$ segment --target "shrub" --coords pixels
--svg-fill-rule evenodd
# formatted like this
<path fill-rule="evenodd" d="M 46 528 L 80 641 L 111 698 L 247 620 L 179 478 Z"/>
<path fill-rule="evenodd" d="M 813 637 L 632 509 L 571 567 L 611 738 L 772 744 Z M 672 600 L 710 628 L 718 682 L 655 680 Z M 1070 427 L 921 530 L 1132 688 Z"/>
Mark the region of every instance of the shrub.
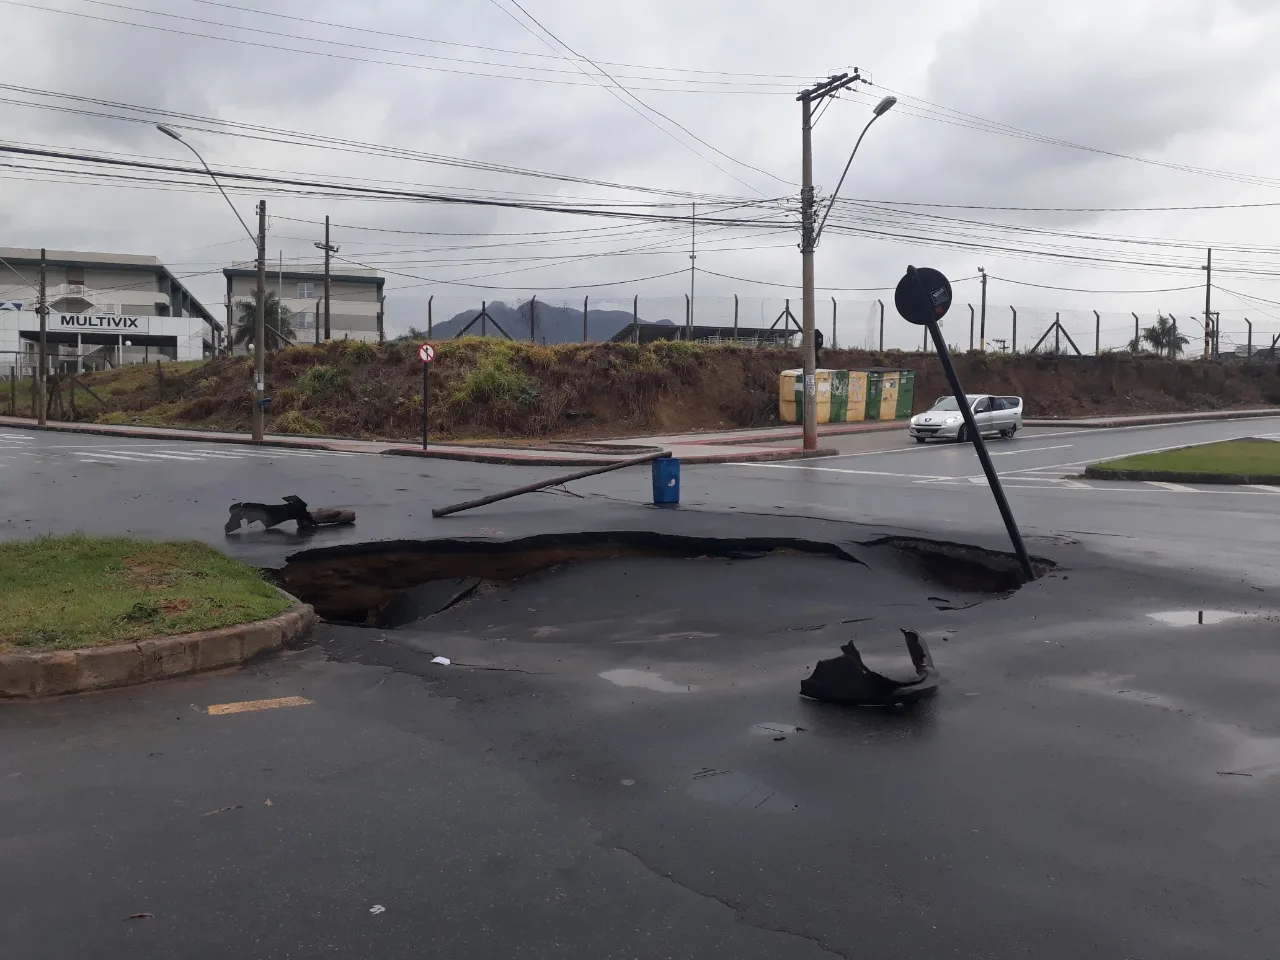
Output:
<path fill-rule="evenodd" d="M 297 380 L 296 388 L 299 393 L 306 396 L 319 397 L 328 396 L 345 386 L 347 382 L 347 373 L 341 368 L 333 365 L 319 364 L 310 368 Z"/>
<path fill-rule="evenodd" d="M 360 363 L 372 363 L 378 359 L 378 345 L 372 342 L 355 340 L 341 341 L 341 350 L 351 362 Z"/>
<path fill-rule="evenodd" d="M 318 435 L 324 432 L 321 424 L 306 417 L 297 411 L 291 411 L 278 417 L 274 422 L 273 427 L 277 432 L 294 435 Z"/>
<path fill-rule="evenodd" d="M 540 391 L 535 380 L 512 364 L 510 352 L 496 349 L 477 359 L 475 367 L 466 375 L 454 394 L 454 402 L 460 404 L 479 404 L 492 401 L 505 401 L 524 406 L 531 406 L 538 401 Z"/>

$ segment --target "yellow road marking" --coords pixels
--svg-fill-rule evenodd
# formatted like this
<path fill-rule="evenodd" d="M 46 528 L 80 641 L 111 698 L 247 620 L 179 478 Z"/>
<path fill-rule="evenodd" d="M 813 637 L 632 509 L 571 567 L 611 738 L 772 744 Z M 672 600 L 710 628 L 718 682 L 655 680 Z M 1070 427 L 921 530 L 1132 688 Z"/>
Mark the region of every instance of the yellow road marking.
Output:
<path fill-rule="evenodd" d="M 210 705 L 207 709 L 207 713 L 212 716 L 232 714 L 306 705 L 310 705 L 314 701 L 298 696 L 286 697 Z"/>

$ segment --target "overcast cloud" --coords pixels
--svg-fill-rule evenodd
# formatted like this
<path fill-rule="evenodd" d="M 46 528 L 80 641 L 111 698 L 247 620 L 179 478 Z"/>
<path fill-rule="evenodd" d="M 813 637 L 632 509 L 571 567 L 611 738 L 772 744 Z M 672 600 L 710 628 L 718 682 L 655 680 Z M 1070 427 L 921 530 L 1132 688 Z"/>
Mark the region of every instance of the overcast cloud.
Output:
<path fill-rule="evenodd" d="M 638 96 L 725 153 L 787 182 L 733 164 L 670 127 L 670 137 L 598 87 L 522 81 L 420 69 L 430 66 L 487 74 L 498 61 L 572 72 L 564 59 L 524 58 L 261 16 L 266 11 L 419 37 L 540 54 L 553 52 L 503 12 L 511 0 L 340 2 L 237 0 L 247 11 L 191 0 L 35 0 L 29 5 L 0 3 L 6 50 L 0 82 L 200 115 L 648 187 L 756 199 L 796 193 L 799 168 L 799 109 L 792 93 L 637 92 Z M 832 188 L 872 104 L 891 89 L 991 121 L 1108 151 L 1265 177 L 1277 152 L 1280 5 L 1260 0 L 871 0 L 860 4 L 815 0 L 801 7 L 775 0 L 615 0 L 609 4 L 523 0 L 524 7 L 565 42 L 593 59 L 639 65 L 814 79 L 857 64 L 879 85 L 834 103 L 815 129 L 816 178 L 821 188 Z M 654 231 L 588 218 L 439 205 L 268 197 L 271 257 L 306 258 L 319 221 L 395 229 L 487 234 L 606 228 L 595 241 L 458 251 L 383 253 L 498 242 L 498 237 L 440 238 L 339 230 L 343 253 L 387 269 L 391 329 L 420 324 L 424 297 L 435 294 L 439 319 L 463 302 L 528 296 L 567 301 L 670 297 L 662 312 L 681 317 L 687 275 L 583 292 L 573 288 L 688 269 L 687 227 Z M 996 206 L 1176 206 L 1280 201 L 1276 188 L 1183 172 L 944 123 L 904 100 L 869 132 L 842 193 L 850 198 Z M 222 299 L 221 265 L 253 256 L 249 242 L 217 194 L 33 181 L 30 173 L 9 171 L 0 217 L 0 245 L 157 254 L 214 310 Z M 1201 272 L 1060 261 L 827 233 L 817 259 L 821 287 L 891 287 L 908 262 L 933 265 L 959 280 L 978 271 L 1028 283 L 1105 290 L 1177 287 L 1203 282 Z M 190 133 L 211 164 L 515 193 L 641 201 L 645 195 L 211 134 Z M 932 210 L 935 214 L 1082 232 L 1221 245 L 1267 244 L 1280 208 L 1166 213 L 1051 214 Z M 0 102 L 6 141 L 189 161 L 191 155 L 144 123 L 94 119 Z M 704 229 L 699 268 L 779 285 L 799 282 L 796 236 L 775 229 Z M 1033 308 L 1198 312 L 1203 293 L 1081 294 L 992 282 L 991 302 Z M 739 295 L 763 316 L 796 291 L 705 275 L 697 277 L 698 300 Z M 1228 330 L 1237 314 L 1280 332 L 1280 308 L 1217 295 Z M 269 36 L 262 30 L 473 61 L 453 63 Z M 1222 274 L 1222 286 L 1280 301 L 1280 282 Z M 1191 265 L 1203 253 L 1175 248 L 1133 248 L 1132 259 Z M 574 263 L 496 259 L 594 254 L 654 243 L 645 255 L 596 256 Z M 89 19 L 124 20 L 263 44 L 229 43 Z M 1089 241 L 1046 238 L 1107 260 L 1118 250 Z M 1276 257 L 1265 252 L 1221 256 L 1270 268 Z M 220 22 L 219 27 L 134 12 L 130 7 Z M 528 285 L 523 289 L 476 289 L 437 282 L 464 278 L 479 286 Z M 824 291 L 822 299 L 870 300 L 878 294 Z M 255 196 L 232 193 L 241 215 L 250 220 Z M 976 300 L 976 282 L 957 285 L 958 300 Z M 650 78 L 655 70 L 618 66 L 616 74 Z M 538 75 L 577 84 L 586 78 L 570 72 Z M 5 90 L 5 102 L 37 99 Z M 284 51 L 298 46 L 338 57 Z"/>

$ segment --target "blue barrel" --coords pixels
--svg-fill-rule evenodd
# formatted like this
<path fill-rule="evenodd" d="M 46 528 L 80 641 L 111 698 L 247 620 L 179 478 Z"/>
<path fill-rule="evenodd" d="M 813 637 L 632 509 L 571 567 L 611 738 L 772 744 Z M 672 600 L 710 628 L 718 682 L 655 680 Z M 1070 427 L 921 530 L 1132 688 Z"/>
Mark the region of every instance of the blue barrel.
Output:
<path fill-rule="evenodd" d="M 653 501 L 655 505 L 664 506 L 671 506 L 678 505 L 680 497 L 680 460 L 676 458 L 663 458 L 652 461 L 651 469 L 652 473 Z"/>

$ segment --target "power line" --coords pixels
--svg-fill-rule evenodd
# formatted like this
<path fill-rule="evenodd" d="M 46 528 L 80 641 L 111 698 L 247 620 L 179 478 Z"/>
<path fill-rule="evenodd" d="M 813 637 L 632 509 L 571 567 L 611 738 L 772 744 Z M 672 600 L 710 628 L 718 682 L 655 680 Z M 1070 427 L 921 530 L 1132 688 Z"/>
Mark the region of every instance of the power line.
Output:
<path fill-rule="evenodd" d="M 1106 294 L 1141 294 L 1177 292 L 1192 290 L 1203 290 L 1203 285 L 1193 285 L 1170 288 L 1146 289 L 1137 290 L 1133 289 L 1100 290 L 1047 285 L 1015 280 L 988 273 L 990 279 L 1033 288 L 1070 292 Z"/>
<path fill-rule="evenodd" d="M 492 79 L 517 80 L 567 86 L 588 87 L 597 85 L 578 81 L 536 76 L 522 76 L 470 70 L 419 63 L 405 63 L 327 51 L 286 46 L 276 43 L 263 43 L 237 37 L 228 37 L 177 28 L 105 17 L 81 11 L 65 10 L 12 0 L 0 0 L 0 4 L 75 17 L 93 21 L 133 27 L 173 35 L 205 39 L 269 50 L 275 53 L 286 52 L 337 60 Z M 643 86 L 634 89 L 660 92 L 768 95 L 768 91 L 707 88 L 694 89 L 666 86 Z M 490 65 L 510 69 L 545 69 L 496 64 Z M 332 43 L 336 42 L 304 38 L 311 42 Z M 650 82 L 663 82 L 665 78 L 650 78 Z M 237 29 L 234 25 L 221 24 L 228 29 Z M 157 11 L 142 11 L 155 16 Z"/>
<path fill-rule="evenodd" d="M 655 122 L 648 114 L 653 114 L 661 118 L 715 153 L 738 165 L 770 177 L 783 183 L 788 182 L 768 172 L 739 160 L 712 145 L 666 114 L 654 108 L 639 98 L 616 78 L 593 61 L 579 53 L 563 41 L 534 17 L 516 0 L 508 0 L 544 34 L 574 57 L 589 64 L 612 83 L 612 88 L 602 83 L 574 60 L 570 60 L 579 71 L 590 77 L 614 97 L 672 139 L 749 189 L 756 189 L 710 159 L 700 154 L 665 128 Z M 553 49 L 546 39 L 540 36 L 497 0 L 490 0 L 490 3 L 531 34 Z M 624 100 L 620 94 L 625 95 L 629 100 Z"/>
<path fill-rule="evenodd" d="M 361 33 L 478 50 L 509 55 L 545 59 L 562 59 L 561 55 L 509 50 L 505 49 L 429 38 L 408 34 L 398 33 L 254 9 L 211 0 L 192 0 L 206 5 L 248 13 Z M 722 71 L 693 68 L 675 68 L 597 60 L 602 64 L 626 68 L 658 71 L 769 79 L 790 83 L 808 79 L 801 76 L 779 75 Z"/>

